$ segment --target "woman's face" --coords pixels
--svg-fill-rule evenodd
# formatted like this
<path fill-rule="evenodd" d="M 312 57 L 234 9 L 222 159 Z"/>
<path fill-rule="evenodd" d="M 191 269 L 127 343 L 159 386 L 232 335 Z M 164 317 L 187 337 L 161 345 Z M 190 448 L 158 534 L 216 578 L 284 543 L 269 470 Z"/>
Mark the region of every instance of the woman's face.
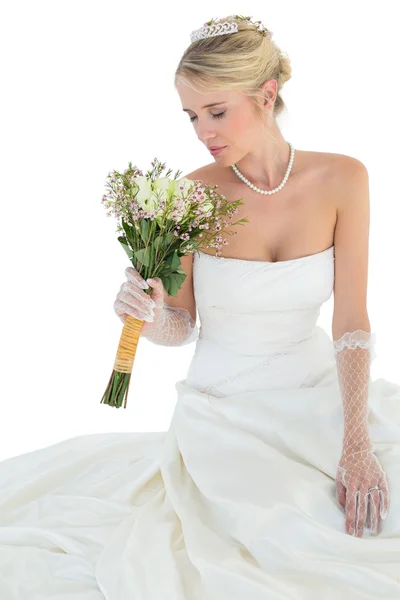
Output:
<path fill-rule="evenodd" d="M 256 111 L 251 99 L 243 93 L 232 91 L 221 91 L 210 93 L 200 93 L 182 84 L 176 85 L 182 104 L 183 110 L 187 113 L 199 140 L 209 148 L 213 146 L 227 146 L 222 152 L 214 156 L 215 160 L 220 164 L 230 165 L 239 162 L 241 158 L 257 146 L 264 130 L 262 122 Z"/>

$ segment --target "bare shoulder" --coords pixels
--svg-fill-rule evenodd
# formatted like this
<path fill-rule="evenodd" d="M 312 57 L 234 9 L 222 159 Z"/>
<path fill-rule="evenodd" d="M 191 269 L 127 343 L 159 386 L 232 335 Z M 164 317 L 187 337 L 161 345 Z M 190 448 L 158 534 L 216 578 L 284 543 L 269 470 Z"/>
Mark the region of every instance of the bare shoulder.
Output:
<path fill-rule="evenodd" d="M 330 183 L 333 186 L 337 182 L 343 183 L 342 177 L 351 176 L 365 168 L 362 162 L 356 158 L 348 155 L 318 151 L 307 151 L 303 150 L 297 152 L 302 155 L 298 163 L 298 171 L 303 174 L 312 173 L 322 180 L 324 184 Z"/>
<path fill-rule="evenodd" d="M 323 153 L 326 157 L 327 163 L 330 167 L 330 171 L 332 175 L 336 174 L 339 176 L 351 176 L 356 175 L 359 171 L 367 170 L 363 162 L 355 157 L 347 155 L 342 154 L 330 153 Z"/>
<path fill-rule="evenodd" d="M 363 162 L 355 157 L 347 155 L 331 153 L 327 155 L 326 184 L 334 197 L 338 211 L 347 206 L 351 198 L 363 197 L 354 193 L 358 186 L 368 187 L 368 172 L 367 168 Z M 364 194 L 364 196 L 368 201 L 368 195 Z"/>

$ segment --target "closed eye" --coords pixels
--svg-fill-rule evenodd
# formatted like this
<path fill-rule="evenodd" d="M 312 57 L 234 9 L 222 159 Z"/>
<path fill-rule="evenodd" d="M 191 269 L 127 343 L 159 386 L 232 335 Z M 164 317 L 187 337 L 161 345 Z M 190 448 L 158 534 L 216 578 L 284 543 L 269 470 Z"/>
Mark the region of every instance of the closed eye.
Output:
<path fill-rule="evenodd" d="M 218 114 L 212 115 L 213 118 L 222 118 L 226 111 L 223 112 Z M 193 117 L 191 117 L 190 120 L 192 123 L 197 117 L 195 116 Z"/>

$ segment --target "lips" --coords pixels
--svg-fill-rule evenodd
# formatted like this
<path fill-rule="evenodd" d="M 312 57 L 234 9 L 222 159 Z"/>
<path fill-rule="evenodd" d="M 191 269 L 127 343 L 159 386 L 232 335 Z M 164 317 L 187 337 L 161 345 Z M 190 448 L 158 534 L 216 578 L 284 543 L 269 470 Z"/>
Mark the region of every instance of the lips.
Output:
<path fill-rule="evenodd" d="M 221 147 L 211 147 L 209 150 L 209 151 L 212 155 L 213 156 L 218 156 L 223 153 L 227 146 L 223 146 Z M 216 149 L 211 149 L 214 148 Z"/>

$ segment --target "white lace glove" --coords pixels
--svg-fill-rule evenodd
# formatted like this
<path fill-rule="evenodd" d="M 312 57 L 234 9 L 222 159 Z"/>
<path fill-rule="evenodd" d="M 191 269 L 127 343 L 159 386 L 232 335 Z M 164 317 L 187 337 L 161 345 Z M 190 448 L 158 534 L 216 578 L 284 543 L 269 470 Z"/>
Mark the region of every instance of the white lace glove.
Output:
<path fill-rule="evenodd" d="M 376 335 L 359 329 L 344 334 L 337 340 L 333 341 L 339 383 L 343 405 L 344 427 L 343 448 L 336 476 L 336 494 L 338 502 L 345 508 L 346 520 L 346 532 L 354 536 L 362 537 L 364 524 L 370 527 L 371 532 L 376 533 L 378 529 L 379 514 L 382 519 L 386 518 L 389 502 L 388 486 L 386 476 L 377 457 L 373 452 L 368 429 L 368 398 L 370 374 L 370 365 L 375 355 Z M 369 518 L 367 523 L 368 499 L 369 501 Z"/>
<path fill-rule="evenodd" d="M 123 323 L 128 314 L 135 318 L 145 321 L 139 335 L 158 345 L 173 346 L 185 345 L 196 340 L 198 336 L 198 328 L 187 309 L 168 306 L 164 301 L 164 287 L 160 278 L 148 279 L 152 289 L 151 295 L 143 292 L 150 287 L 133 266 L 126 268 L 125 273 L 128 279 L 121 286 L 114 303 L 114 310 Z"/>

